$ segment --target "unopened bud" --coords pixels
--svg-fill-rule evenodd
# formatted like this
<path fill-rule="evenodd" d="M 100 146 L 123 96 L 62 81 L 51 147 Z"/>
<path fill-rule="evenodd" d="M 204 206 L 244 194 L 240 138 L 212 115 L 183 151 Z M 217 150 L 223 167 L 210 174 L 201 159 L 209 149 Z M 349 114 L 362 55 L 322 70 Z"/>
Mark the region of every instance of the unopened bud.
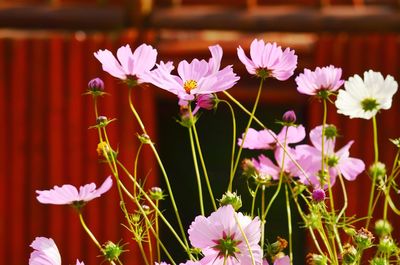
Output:
<path fill-rule="evenodd" d="M 247 177 L 252 177 L 256 176 L 258 172 L 257 171 L 253 162 L 251 159 L 245 158 L 247 159 L 243 159 L 241 163 L 241 167 L 243 171 L 243 175 Z"/>
<path fill-rule="evenodd" d="M 380 219 L 375 222 L 375 233 L 380 237 L 390 235 L 393 230 L 393 228 L 391 224 L 386 220 Z"/>
<path fill-rule="evenodd" d="M 358 248 L 360 249 L 364 249 L 368 248 L 372 246 L 372 242 L 374 239 L 374 237 L 372 233 L 368 230 L 364 228 L 359 229 L 357 232 L 354 236 L 354 240 L 357 245 Z"/>
<path fill-rule="evenodd" d="M 392 238 L 388 236 L 384 236 L 384 237 L 380 239 L 380 241 L 378 245 L 378 250 L 384 253 L 389 255 L 396 251 L 397 247 Z"/>
<path fill-rule="evenodd" d="M 378 257 L 376 257 L 372 259 L 370 263 L 372 265 L 388 265 L 390 264 L 388 260 L 384 258 Z"/>
<path fill-rule="evenodd" d="M 343 247 L 342 257 L 343 265 L 351 265 L 355 263 L 357 256 L 357 251 L 355 247 L 347 243 Z"/>
<path fill-rule="evenodd" d="M 99 78 L 94 78 L 88 82 L 88 92 L 85 94 L 90 94 L 94 96 L 100 96 L 104 94 L 104 82 Z"/>
<path fill-rule="evenodd" d="M 376 162 L 370 166 L 369 170 L 369 174 L 372 176 L 376 177 L 378 179 L 382 179 L 386 174 L 386 169 L 385 164 L 384 164 L 380 162 Z"/>
<path fill-rule="evenodd" d="M 220 202 L 220 206 L 231 205 L 235 210 L 236 211 L 242 207 L 242 202 L 241 197 L 234 192 L 227 191 L 222 197 L 219 201 Z"/>
<path fill-rule="evenodd" d="M 313 253 L 310 253 L 306 255 L 307 265 L 326 265 L 328 264 L 328 260 L 326 256 L 324 255 L 317 254 Z"/>
<path fill-rule="evenodd" d="M 102 126 L 107 123 L 108 120 L 106 116 L 98 116 L 96 120 L 97 125 Z"/>
<path fill-rule="evenodd" d="M 296 115 L 294 111 L 292 110 L 288 110 L 290 111 L 287 111 L 283 114 L 282 119 L 284 123 L 290 124 L 294 124 L 296 121 Z"/>
<path fill-rule="evenodd" d="M 214 94 L 202 94 L 204 95 L 199 95 L 196 100 L 196 105 L 201 108 L 208 110 L 212 110 L 213 109 L 217 106 L 218 100 Z"/>
<path fill-rule="evenodd" d="M 104 255 L 108 261 L 111 261 L 118 260 L 120 255 L 124 252 L 123 247 L 110 241 L 107 241 L 103 248 L 104 254 Z"/>
<path fill-rule="evenodd" d="M 318 203 L 324 201 L 326 197 L 325 191 L 323 189 L 319 188 L 315 189 L 314 189 L 312 193 L 312 198 L 314 202 Z"/>
<path fill-rule="evenodd" d="M 161 200 L 162 200 L 166 197 L 165 196 L 161 188 L 157 187 L 152 187 L 149 192 L 150 194 L 150 198 L 156 201 Z"/>
<path fill-rule="evenodd" d="M 267 251 L 270 256 L 273 257 L 280 253 L 288 246 L 288 242 L 284 239 L 280 237 L 277 237 L 277 241 L 267 246 Z"/>
<path fill-rule="evenodd" d="M 146 215 L 150 214 L 151 210 L 149 206 L 147 205 L 141 205 L 141 207 Z"/>
<path fill-rule="evenodd" d="M 324 136 L 328 139 L 335 139 L 337 136 L 338 135 L 336 126 L 332 125 L 327 125 L 324 130 Z"/>

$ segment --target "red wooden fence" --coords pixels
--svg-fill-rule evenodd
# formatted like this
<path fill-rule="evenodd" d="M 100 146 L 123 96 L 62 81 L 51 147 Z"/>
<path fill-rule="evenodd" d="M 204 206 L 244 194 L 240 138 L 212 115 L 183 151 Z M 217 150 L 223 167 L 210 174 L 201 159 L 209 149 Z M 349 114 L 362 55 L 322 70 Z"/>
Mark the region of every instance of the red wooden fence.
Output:
<path fill-rule="evenodd" d="M 92 98 L 83 95 L 90 79 L 99 76 L 105 80 L 107 92 L 111 94 L 100 99 L 100 114 L 119 119 L 109 126 L 109 136 L 114 148 L 119 148 L 119 156 L 131 169 L 138 142 L 136 135 L 137 128 L 130 113 L 127 96 L 127 88 L 103 72 L 100 63 L 93 57 L 93 52 L 106 48 L 114 51 L 123 43 L 129 43 L 135 47 L 136 34 L 130 33 L 123 36 L 111 37 L 100 34 L 89 35 L 85 37 L 68 34 L 54 34 L 50 36 L 0 37 L 0 120 L 2 125 L 0 136 L 1 151 L 0 164 L 2 179 L 0 187 L 0 236 L 1 240 L 0 255 L 0 264 L 26 264 L 31 251 L 29 245 L 36 236 L 53 237 L 60 249 L 64 264 L 73 264 L 77 258 L 89 264 L 100 264 L 102 260 L 97 249 L 80 227 L 78 216 L 73 209 L 65 206 L 41 205 L 35 198 L 35 190 L 47 189 L 67 183 L 79 186 L 91 182 L 100 185 L 110 173 L 105 164 L 100 164 L 96 150 L 98 140 L 96 131 L 87 127 L 95 124 Z M 118 203 L 116 187 L 102 197 L 91 202 L 86 206 L 84 212 L 88 225 L 101 243 L 107 240 L 126 242 L 131 253 L 122 259 L 127 264 L 140 264 L 134 244 L 127 236 L 126 230 L 121 226 L 122 219 Z M 154 137 L 154 117 L 152 103 L 152 91 L 139 89 L 134 92 L 134 100 L 147 125 L 152 137 Z M 148 187 L 156 184 L 156 168 L 147 149 L 144 155 L 149 159 L 143 159 L 140 168 L 142 176 L 150 172 L 147 182 Z"/>

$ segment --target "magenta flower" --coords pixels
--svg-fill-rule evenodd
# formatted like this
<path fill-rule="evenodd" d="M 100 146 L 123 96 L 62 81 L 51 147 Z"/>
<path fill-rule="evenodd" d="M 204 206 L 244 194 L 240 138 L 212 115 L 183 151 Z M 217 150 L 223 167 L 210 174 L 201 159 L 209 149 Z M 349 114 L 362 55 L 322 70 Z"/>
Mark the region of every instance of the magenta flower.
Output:
<path fill-rule="evenodd" d="M 133 81 L 138 84 L 148 81 L 144 79 L 144 74 L 148 72 L 155 66 L 157 54 L 157 50 L 150 46 L 151 45 L 141 44 L 133 53 L 129 45 L 123 46 L 119 48 L 117 52 L 118 61 L 114 56 L 109 50 L 100 50 L 93 55 L 102 63 L 103 70 L 107 72 L 111 75 L 122 80 L 128 80 Z"/>
<path fill-rule="evenodd" d="M 231 205 L 227 205 L 219 208 L 217 211 L 212 213 L 209 217 L 197 216 L 190 226 L 188 231 L 190 241 L 193 247 L 200 248 L 205 256 L 199 261 L 204 265 L 216 265 L 231 264 L 252 265 L 252 256 L 256 265 L 262 264 L 262 251 L 259 243 L 261 234 L 260 227 L 260 221 L 257 216 L 253 221 L 250 217 L 245 216 L 241 213 L 236 213 Z M 247 239 L 249 245 L 247 245 L 244 237 L 242 231 Z M 226 258 L 226 263 L 223 262 Z"/>
<path fill-rule="evenodd" d="M 362 160 L 355 158 L 349 157 L 349 150 L 354 141 L 350 141 L 346 145 L 336 152 L 334 151 L 335 147 L 335 137 L 330 137 L 328 138 L 325 136 L 324 152 L 326 169 L 329 169 L 329 175 L 331 179 L 331 185 L 335 183 L 336 178 L 340 172 L 344 178 L 350 181 L 355 180 L 358 175 L 365 169 L 365 165 Z M 299 160 L 300 165 L 304 165 L 307 167 L 310 174 L 310 179 L 308 180 L 300 178 L 304 184 L 311 184 L 315 186 L 319 186 L 321 182 L 318 173 L 321 169 L 321 156 L 322 148 L 321 144 L 322 136 L 322 126 L 318 126 L 310 132 L 310 139 L 313 145 L 314 146 L 306 145 L 301 145 L 296 147 L 296 151 L 301 158 Z M 326 179 L 322 182 L 326 183 Z"/>
<path fill-rule="evenodd" d="M 262 78 L 273 77 L 277 79 L 282 81 L 286 80 L 292 76 L 297 65 L 297 55 L 294 54 L 294 50 L 287 48 L 282 52 L 282 48 L 275 43 L 264 43 L 264 41 L 255 39 L 251 44 L 250 49 L 250 55 L 251 59 L 246 56 L 244 50 L 239 46 L 237 49 L 237 53 L 240 60 L 245 66 L 248 72 L 253 75 L 256 75 Z"/>
<path fill-rule="evenodd" d="M 243 144 L 243 148 L 250 149 L 261 149 L 265 150 L 270 149 L 276 149 L 278 140 L 283 146 L 284 142 L 287 144 L 297 143 L 301 141 L 305 138 L 305 131 L 304 126 L 301 125 L 297 126 L 284 126 L 278 135 L 277 135 L 272 131 L 268 129 L 264 129 L 259 131 L 254 130 L 256 129 L 249 128 L 245 139 Z M 238 138 L 238 145 L 240 146 L 243 140 L 244 134 L 242 134 L 242 138 Z"/>
<path fill-rule="evenodd" d="M 308 69 L 304 69 L 304 73 L 299 74 L 299 75 L 295 80 L 297 84 L 297 88 L 298 92 L 309 95 L 317 95 L 321 97 L 326 98 L 331 93 L 339 89 L 343 84 L 345 80 L 341 80 L 342 70 L 341 68 L 336 68 L 332 65 L 321 68 L 317 67 L 314 72 Z"/>
<path fill-rule="evenodd" d="M 219 70 L 221 60 L 223 51 L 219 45 L 209 47 L 212 56 L 209 61 L 194 59 L 189 63 L 185 60 L 180 62 L 177 69 L 178 73 L 178 76 L 171 74 L 173 67 L 171 62 L 165 63 L 161 62 L 150 74 L 146 74 L 146 78 L 153 84 L 176 95 L 181 99 L 188 101 L 192 101 L 199 95 L 211 94 L 229 89 L 239 80 L 239 77 L 234 73 L 231 65 Z"/>
<path fill-rule="evenodd" d="M 41 237 L 36 237 L 34 241 L 29 245 L 35 250 L 31 253 L 29 261 L 29 265 L 61 265 L 61 257 L 58 249 L 53 239 L 49 238 Z M 77 260 L 75 265 L 84 265 L 84 263 Z"/>
<path fill-rule="evenodd" d="M 96 184 L 92 183 L 81 186 L 79 190 L 75 187 L 71 185 L 67 184 L 60 187 L 56 186 L 50 190 L 36 191 L 38 201 L 44 204 L 51 204 L 62 205 L 71 204 L 76 207 L 80 208 L 87 202 L 101 196 L 102 194 L 106 192 L 111 188 L 112 184 L 112 179 L 110 175 L 98 189 L 96 189 Z"/>

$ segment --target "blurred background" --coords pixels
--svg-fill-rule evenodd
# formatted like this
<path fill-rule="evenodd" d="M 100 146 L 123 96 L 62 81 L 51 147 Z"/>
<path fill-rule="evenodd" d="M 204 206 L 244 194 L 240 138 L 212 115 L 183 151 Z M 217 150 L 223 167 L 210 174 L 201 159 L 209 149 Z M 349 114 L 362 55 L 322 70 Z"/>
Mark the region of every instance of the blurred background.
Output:
<path fill-rule="evenodd" d="M 356 73 L 360 74 L 369 69 L 392 75 L 399 81 L 400 41 L 400 1 L 393 0 L 148 0 L 0 0 L 0 157 L 1 186 L 0 191 L 0 264 L 27 264 L 31 250 L 29 246 L 36 236 L 52 237 L 58 245 L 64 264 L 72 264 L 78 258 L 88 264 L 99 264 L 103 261 L 95 246 L 81 229 L 78 217 L 71 207 L 40 205 L 35 198 L 35 190 L 41 190 L 68 183 L 79 186 L 91 182 L 101 184 L 110 172 L 99 160 L 96 150 L 98 141 L 96 131 L 88 128 L 95 123 L 92 98 L 84 95 L 89 79 L 100 77 L 104 80 L 109 94 L 100 99 L 100 115 L 118 119 L 109 126 L 110 140 L 114 147 L 119 149 L 119 156 L 131 170 L 138 146 L 136 134 L 139 130 L 129 110 L 126 87 L 102 71 L 100 63 L 92 55 L 99 49 L 108 49 L 114 52 L 122 45 L 130 44 L 133 49 L 143 42 L 153 45 L 159 52 L 158 60 L 178 60 L 209 57 L 208 45 L 220 44 L 224 50 L 223 65 L 232 64 L 242 80 L 230 92 L 250 107 L 256 95 L 257 81 L 248 74 L 235 55 L 238 44 L 247 49 L 254 38 L 261 38 L 295 50 L 300 59 L 295 76 L 304 69 L 332 64 L 343 69 L 345 79 Z M 134 90 L 134 102 L 144 120 L 151 137 L 155 141 L 172 179 L 173 185 L 181 185 L 186 191 L 177 193 L 176 198 L 184 216 L 184 224 L 187 228 L 197 211 L 197 200 L 186 131 L 173 120 L 178 114 L 177 100 L 174 96 L 153 87 Z M 268 125 L 277 128 L 274 122 L 288 109 L 294 109 L 308 131 L 321 123 L 322 113 L 319 102 L 297 93 L 293 77 L 285 82 L 267 81 L 257 115 Z M 225 177 L 228 169 L 230 136 L 229 132 L 231 124 L 228 110 L 221 105 L 217 113 L 204 113 L 199 123 L 207 164 L 219 197 L 226 184 L 217 177 Z M 127 232 L 121 225 L 123 219 L 117 204 L 118 197 L 114 189 L 106 195 L 89 203 L 84 212 L 88 225 L 102 243 L 108 240 L 125 243 L 130 252 L 122 257 L 125 264 L 142 264 L 139 254 Z M 363 158 L 368 166 L 373 160 L 372 129 L 371 121 L 351 120 L 335 114 L 335 110 L 331 104 L 328 122 L 336 124 L 341 135 L 339 146 L 352 139 L 357 140 L 351 149 L 351 156 Z M 400 112 L 399 93 L 396 93 L 392 108 L 378 115 L 380 159 L 391 167 L 396 149 L 387 139 L 400 137 L 399 116 Z M 348 215 L 365 215 L 370 185 L 369 177 L 364 173 L 354 182 L 346 184 L 350 198 Z M 145 148 L 139 167 L 140 175 L 147 178 L 146 187 L 162 184 L 151 152 Z M 285 236 L 286 226 L 282 221 L 285 210 L 276 205 L 267 228 L 273 242 L 277 235 Z M 295 232 L 296 264 L 305 264 L 305 255 L 311 248 L 306 244 L 304 231 L 300 229 Z M 399 218 L 391 215 L 396 228 L 400 225 Z M 244 129 L 243 115 L 239 114 L 239 126 Z M 341 191 L 337 190 L 337 204 L 341 205 Z M 242 180 L 238 177 L 235 185 L 241 190 Z M 379 204 L 375 216 L 381 216 Z M 400 232 L 395 229 L 397 239 Z"/>

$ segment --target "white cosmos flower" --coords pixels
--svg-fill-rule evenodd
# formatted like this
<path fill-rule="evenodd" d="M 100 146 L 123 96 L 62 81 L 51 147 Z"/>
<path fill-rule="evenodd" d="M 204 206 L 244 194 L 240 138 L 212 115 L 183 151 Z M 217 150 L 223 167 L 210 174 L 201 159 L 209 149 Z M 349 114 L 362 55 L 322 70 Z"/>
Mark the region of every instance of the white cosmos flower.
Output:
<path fill-rule="evenodd" d="M 389 109 L 392 104 L 392 98 L 399 86 L 392 76 L 388 75 L 384 78 L 380 72 L 375 72 L 370 70 L 365 72 L 364 73 L 364 81 L 359 75 L 355 75 L 345 82 L 345 89 L 339 91 L 335 104 L 338 112 L 352 118 L 358 118 L 369 119 L 376 115 L 377 112 L 382 109 Z"/>

